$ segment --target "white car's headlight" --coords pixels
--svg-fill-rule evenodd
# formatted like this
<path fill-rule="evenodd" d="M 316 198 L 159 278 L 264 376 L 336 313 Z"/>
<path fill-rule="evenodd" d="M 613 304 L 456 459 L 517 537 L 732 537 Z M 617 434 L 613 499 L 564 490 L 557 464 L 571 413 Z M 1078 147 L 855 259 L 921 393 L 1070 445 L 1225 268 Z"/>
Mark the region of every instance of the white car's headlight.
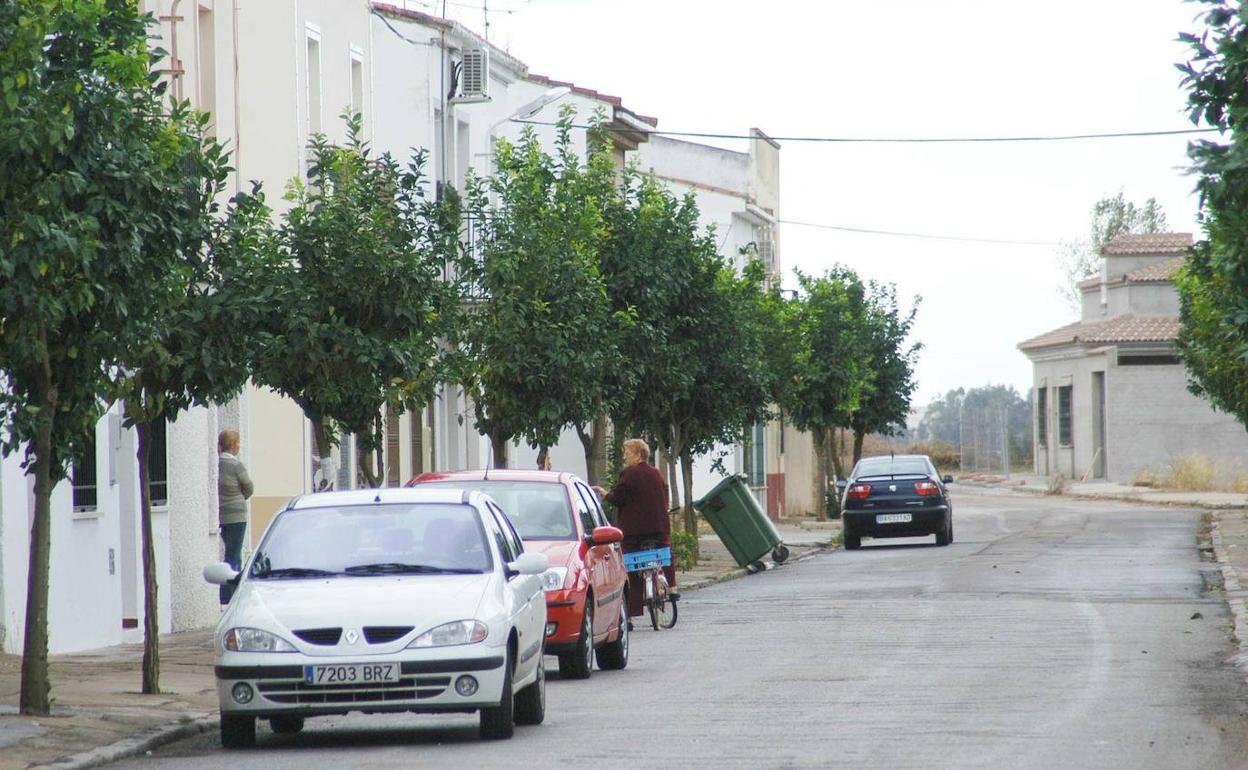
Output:
<path fill-rule="evenodd" d="M 225 649 L 230 651 L 249 652 L 267 652 L 282 653 L 297 652 L 296 648 L 284 639 L 265 631 L 253 628 L 240 627 L 231 629 L 226 633 L 223 642 Z"/>
<path fill-rule="evenodd" d="M 561 567 L 552 567 L 546 570 L 542 575 L 542 581 L 543 589 L 547 591 L 559 590 L 563 588 L 568 570 L 566 566 Z"/>
<path fill-rule="evenodd" d="M 488 628 L 485 624 L 475 620 L 460 620 L 438 626 L 422 634 L 406 647 L 411 648 L 421 648 L 473 644 L 485 640 L 488 634 Z"/>

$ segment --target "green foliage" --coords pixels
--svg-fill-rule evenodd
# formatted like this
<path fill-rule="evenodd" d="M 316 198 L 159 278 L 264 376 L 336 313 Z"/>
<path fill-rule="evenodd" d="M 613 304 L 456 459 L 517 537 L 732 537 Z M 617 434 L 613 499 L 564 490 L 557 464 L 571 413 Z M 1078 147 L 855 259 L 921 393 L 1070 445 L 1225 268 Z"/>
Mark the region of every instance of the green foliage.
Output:
<path fill-rule="evenodd" d="M 565 426 L 589 423 L 604 407 L 603 373 L 619 370 L 614 351 L 620 321 L 611 309 L 598 259 L 608 235 L 603 215 L 613 195 L 614 164 L 599 144 L 583 165 L 571 141 L 572 112 L 565 108 L 560 117 L 553 157 L 544 151 L 535 132 L 527 129 L 519 145 L 500 140 L 496 147 L 497 174 L 487 182 L 471 182 L 468 208 L 476 226 L 479 261 L 472 276 L 480 299 L 458 338 L 471 363 L 461 375 L 474 400 L 477 427 L 494 441 L 497 460 L 501 446 L 520 436 L 534 446 L 554 446 Z M 484 196 L 487 187 L 498 203 L 490 208 Z"/>
<path fill-rule="evenodd" d="M 1179 351 L 1186 365 L 1189 378 L 1189 390 L 1196 395 L 1208 398 L 1213 405 L 1235 416 L 1242 424 L 1248 424 L 1248 342 L 1223 311 L 1242 300 L 1244 289 L 1232 286 L 1226 274 L 1215 267 L 1212 242 L 1204 241 L 1194 249 L 1187 263 L 1174 279 L 1179 291 L 1182 326 L 1178 340 Z"/>
<path fill-rule="evenodd" d="M 697 566 L 698 548 L 698 539 L 696 534 L 680 530 L 673 530 L 670 534 L 672 555 L 676 569 L 680 572 L 685 572 Z"/>
<path fill-rule="evenodd" d="M 788 303 L 783 318 L 785 332 L 791 341 L 791 356 L 779 395 L 787 416 L 798 429 L 810 431 L 850 426 L 850 417 L 859 409 L 870 384 L 871 370 L 860 344 L 868 300 L 866 287 L 851 269 L 837 267 L 818 277 L 796 274 L 803 296 Z"/>
<path fill-rule="evenodd" d="M 1163 232 L 1168 228 L 1164 212 L 1154 198 L 1149 198 L 1140 207 L 1126 200 L 1121 190 L 1114 196 L 1107 196 L 1096 202 L 1092 208 L 1089 233 L 1087 237 L 1064 243 L 1060 266 L 1067 281 L 1060 289 L 1061 294 L 1073 311 L 1080 312 L 1083 294 L 1077 285 L 1082 281 L 1099 273 L 1100 250 L 1109 241 L 1121 234 L 1136 233 Z"/>
<path fill-rule="evenodd" d="M 307 182 L 292 180 L 286 197 L 292 204 L 275 233 L 265 233 L 258 217 L 246 221 L 251 226 L 234 233 L 234 246 L 257 242 L 270 248 L 268 275 L 244 274 L 239 279 L 262 283 L 269 295 L 253 355 L 255 380 L 293 399 L 322 434 L 355 433 L 363 451 L 377 448 L 379 415 L 387 404 L 415 411 L 427 404 L 444 367 L 439 341 L 457 328 L 462 304 L 461 283 L 443 277 L 462 275 L 455 200 L 440 202 L 428 198 L 422 151 L 403 167 L 388 153 L 375 157 L 361 138 L 360 116 L 346 116 L 349 140 L 343 147 L 330 144 L 323 135 L 314 136 Z"/>
<path fill-rule="evenodd" d="M 959 388 L 951 390 L 929 403 L 919 424 L 916 438 L 920 441 L 953 446 L 955 453 L 961 442 L 961 420 L 964 410 L 992 410 L 1005 413 L 1006 430 L 1009 438 L 1011 462 L 1023 462 L 1033 456 L 1032 403 L 1011 386 L 999 385 L 987 385 L 969 389 Z"/>
<path fill-rule="evenodd" d="M 1199 177 L 1205 241 L 1192 251 L 1188 265 L 1177 279 L 1183 325 L 1178 347 L 1188 369 L 1190 389 L 1248 426 L 1248 295 L 1248 26 L 1239 4 L 1214 0 L 1203 0 L 1205 31 L 1179 36 L 1191 48 L 1191 59 L 1180 66 L 1188 92 L 1191 121 L 1218 128 L 1230 141 L 1199 141 L 1189 144 L 1189 153 Z"/>
<path fill-rule="evenodd" d="M 868 305 L 861 336 L 860 349 L 865 352 L 869 374 L 864 393 L 858 408 L 850 416 L 850 425 L 857 436 L 872 433 L 896 435 L 904 431 L 911 407 L 911 399 L 915 387 L 914 368 L 921 343 L 905 346 L 917 312 L 918 297 L 908 314 L 903 314 L 897 303 L 895 286 L 884 286 L 871 282 L 868 286 Z"/>

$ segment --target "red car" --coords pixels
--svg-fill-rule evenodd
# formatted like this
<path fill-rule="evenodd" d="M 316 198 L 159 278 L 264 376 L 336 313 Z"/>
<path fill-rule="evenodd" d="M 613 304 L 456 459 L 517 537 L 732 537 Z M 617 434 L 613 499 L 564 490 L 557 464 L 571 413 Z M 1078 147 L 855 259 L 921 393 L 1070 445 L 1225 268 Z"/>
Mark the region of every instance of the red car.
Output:
<path fill-rule="evenodd" d="M 581 679 L 591 675 L 595 653 L 601 669 L 624 669 L 628 661 L 629 636 L 626 597 L 627 578 L 620 543 L 623 532 L 607 523 L 599 501 L 588 485 L 574 474 L 561 472 L 496 469 L 425 473 L 408 482 L 408 486 L 433 485 L 480 490 L 491 496 L 508 516 L 524 542 L 526 549 L 547 554 L 551 567 L 543 576 L 547 608 L 545 651 L 558 656 L 561 677 Z"/>

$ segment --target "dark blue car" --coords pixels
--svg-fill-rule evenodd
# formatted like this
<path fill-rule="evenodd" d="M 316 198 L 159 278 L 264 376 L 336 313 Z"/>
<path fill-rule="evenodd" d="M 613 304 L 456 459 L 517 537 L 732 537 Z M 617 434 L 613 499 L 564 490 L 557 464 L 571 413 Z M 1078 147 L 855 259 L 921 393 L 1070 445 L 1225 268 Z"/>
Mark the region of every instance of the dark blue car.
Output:
<path fill-rule="evenodd" d="M 937 545 L 948 545 L 953 541 L 952 509 L 945 486 L 953 481 L 951 476 L 940 476 L 930 458 L 925 455 L 898 455 L 863 458 L 857 463 L 848 479 L 837 484 L 843 486 L 842 513 L 845 549 L 859 549 L 863 537 L 881 538 L 935 535 Z"/>

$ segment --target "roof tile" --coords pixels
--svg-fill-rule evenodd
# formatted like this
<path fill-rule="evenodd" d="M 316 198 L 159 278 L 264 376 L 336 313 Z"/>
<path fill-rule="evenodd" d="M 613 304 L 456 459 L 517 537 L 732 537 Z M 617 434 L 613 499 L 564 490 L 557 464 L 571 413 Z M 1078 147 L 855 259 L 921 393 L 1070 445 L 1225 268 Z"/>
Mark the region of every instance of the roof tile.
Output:
<path fill-rule="evenodd" d="M 1058 328 L 1019 343 L 1018 348 L 1025 351 L 1048 347 L 1081 343 L 1098 344 L 1149 342 L 1170 342 L 1176 338 L 1181 327 L 1180 319 L 1176 317 L 1143 317 L 1126 314 L 1100 321 L 1077 322 Z"/>
<path fill-rule="evenodd" d="M 1193 242 L 1191 233 L 1143 233 L 1141 234 L 1123 234 L 1115 237 L 1101 247 L 1101 254 L 1106 255 L 1183 255 Z"/>

